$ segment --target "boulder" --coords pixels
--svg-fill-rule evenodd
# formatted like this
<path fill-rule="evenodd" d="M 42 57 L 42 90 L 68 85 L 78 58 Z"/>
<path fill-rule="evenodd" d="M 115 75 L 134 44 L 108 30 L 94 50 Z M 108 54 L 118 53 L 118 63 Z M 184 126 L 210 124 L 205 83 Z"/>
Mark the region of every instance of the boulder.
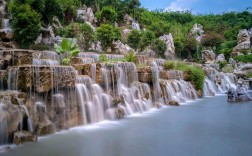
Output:
<path fill-rule="evenodd" d="M 191 34 L 193 34 L 194 35 L 196 40 L 199 42 L 201 42 L 203 36 L 204 30 L 203 31 L 203 26 L 200 24 L 195 23 L 192 29 L 191 30 Z"/>
<path fill-rule="evenodd" d="M 0 22 L 2 18 L 3 19 L 7 14 L 7 1 L 5 0 L 0 0 Z"/>
<path fill-rule="evenodd" d="M 55 125 L 51 122 L 48 120 L 41 122 L 37 125 L 36 129 L 36 133 L 38 136 L 42 136 L 55 133 L 56 131 Z"/>
<path fill-rule="evenodd" d="M 216 61 L 214 62 L 218 63 L 221 62 L 225 62 L 226 61 L 225 58 L 224 54 L 220 54 L 216 57 Z"/>
<path fill-rule="evenodd" d="M 52 20 L 52 26 L 55 32 L 56 31 L 60 29 L 63 28 L 57 16 L 54 16 Z"/>
<path fill-rule="evenodd" d="M 89 7 L 86 7 L 84 4 L 83 7 L 77 10 L 77 18 L 86 22 L 88 22 L 92 24 L 95 23 L 96 19 L 95 20 L 95 16 L 93 12 L 93 9 Z"/>
<path fill-rule="evenodd" d="M 49 25 L 47 28 L 42 27 L 41 30 L 42 33 L 41 33 L 35 41 L 35 44 L 41 44 L 52 45 L 59 42 L 57 41 L 59 40 L 58 37 L 57 39 L 54 33 L 54 29 L 53 27 Z"/>
<path fill-rule="evenodd" d="M 15 132 L 14 135 L 14 143 L 17 145 L 22 144 L 26 142 L 36 142 L 37 140 L 37 136 L 31 133 L 32 132 L 24 131 L 17 131 L 19 132 Z"/>
<path fill-rule="evenodd" d="M 124 44 L 120 41 L 117 41 L 113 43 L 113 45 L 115 49 L 116 53 L 123 54 L 125 54 L 129 52 L 130 51 L 135 51 L 133 49 L 126 44 Z"/>
<path fill-rule="evenodd" d="M 167 60 L 168 59 L 174 59 L 175 57 L 175 48 L 173 38 L 171 32 L 170 34 L 161 36 L 160 39 L 166 43 L 167 48 L 164 54 Z"/>
<path fill-rule="evenodd" d="M 144 55 L 151 58 L 151 57 L 155 57 L 153 58 L 157 57 L 156 53 L 152 50 L 150 46 L 148 46 L 144 51 L 139 54 Z"/>
<path fill-rule="evenodd" d="M 250 49 L 251 43 L 250 39 L 251 37 L 248 31 L 249 30 L 243 29 L 241 30 L 240 30 L 238 35 L 237 38 L 238 42 L 236 47 L 233 48 L 232 56 L 236 56 L 245 53 L 243 52 L 247 52 Z"/>
<path fill-rule="evenodd" d="M 169 101 L 168 105 L 177 106 L 181 105 L 176 101 Z"/>
<path fill-rule="evenodd" d="M 205 63 L 210 63 L 211 64 L 215 62 L 215 56 L 216 56 L 214 52 L 211 50 L 203 50 L 202 53 L 203 61 L 204 59 Z"/>

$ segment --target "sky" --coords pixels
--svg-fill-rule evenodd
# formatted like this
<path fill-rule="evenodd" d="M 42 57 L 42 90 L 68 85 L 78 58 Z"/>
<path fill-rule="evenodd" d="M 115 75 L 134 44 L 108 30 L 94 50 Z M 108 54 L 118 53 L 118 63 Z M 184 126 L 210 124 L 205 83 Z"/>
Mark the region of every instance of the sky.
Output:
<path fill-rule="evenodd" d="M 142 7 L 146 8 L 150 10 L 160 9 L 164 9 L 174 11 L 178 11 L 189 10 L 193 12 L 194 13 L 199 13 L 203 14 L 208 13 L 216 13 L 214 14 L 220 13 L 234 11 L 242 11 L 249 7 L 252 7 L 252 0 L 140 0 Z M 252 8 L 249 10 L 252 11 Z"/>

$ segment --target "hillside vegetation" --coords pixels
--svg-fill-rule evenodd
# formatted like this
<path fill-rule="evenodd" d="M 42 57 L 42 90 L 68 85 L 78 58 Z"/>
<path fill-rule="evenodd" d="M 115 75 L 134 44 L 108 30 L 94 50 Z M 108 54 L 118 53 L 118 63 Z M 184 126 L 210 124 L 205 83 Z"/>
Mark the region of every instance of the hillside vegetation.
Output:
<path fill-rule="evenodd" d="M 104 52 L 109 46 L 113 50 L 112 41 L 119 40 L 130 45 L 133 49 L 141 51 L 148 47 L 152 47 L 156 51 L 158 56 L 162 57 L 166 48 L 164 43 L 158 39 L 162 35 L 171 33 L 173 37 L 176 50 L 176 56 L 179 58 L 194 58 L 194 60 L 200 59 L 198 52 L 203 49 L 208 48 L 212 49 L 217 53 L 224 53 L 228 59 L 233 47 L 237 44 L 237 35 L 240 29 L 247 29 L 252 28 L 252 14 L 250 8 L 241 12 L 230 12 L 219 14 L 201 14 L 193 15 L 190 11 L 176 12 L 169 12 L 161 10 L 150 11 L 141 7 L 139 0 L 9 0 L 9 11 L 13 19 L 11 23 L 15 33 L 15 41 L 25 48 L 30 47 L 39 35 L 41 26 L 45 27 L 52 22 L 53 17 L 57 16 L 64 27 L 55 34 L 67 38 L 74 37 L 83 42 L 83 49 L 88 50 L 93 42 L 101 41 Z M 77 18 L 76 10 L 84 5 L 92 8 L 94 12 L 97 21 L 93 25 L 98 28 L 94 32 L 90 26 Z M 133 19 L 139 22 L 142 31 L 132 31 L 125 39 L 122 35 L 122 29 L 129 28 L 125 21 L 125 14 L 130 15 Z M 189 32 L 195 23 L 201 24 L 204 28 L 204 36 L 200 43 L 196 41 L 194 36 Z"/>

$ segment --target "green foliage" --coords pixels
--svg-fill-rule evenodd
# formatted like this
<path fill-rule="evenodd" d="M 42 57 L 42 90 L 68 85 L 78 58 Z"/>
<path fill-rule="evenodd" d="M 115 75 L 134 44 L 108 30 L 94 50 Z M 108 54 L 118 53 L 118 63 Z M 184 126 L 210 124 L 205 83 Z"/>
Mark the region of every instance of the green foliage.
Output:
<path fill-rule="evenodd" d="M 232 53 L 233 48 L 236 46 L 237 42 L 236 40 L 232 41 L 227 41 L 221 44 L 219 52 L 225 55 L 225 58 L 228 59 L 229 58 L 231 53 Z"/>
<path fill-rule="evenodd" d="M 248 78 L 252 78 L 252 72 L 249 72 L 247 75 Z"/>
<path fill-rule="evenodd" d="M 142 50 L 149 45 L 151 45 L 151 44 L 154 40 L 155 39 L 155 35 L 152 31 L 148 30 L 147 30 L 142 33 L 141 44 L 140 46 Z"/>
<path fill-rule="evenodd" d="M 167 61 L 169 60 L 165 61 L 164 66 L 165 71 L 166 70 L 170 70 L 175 68 L 175 63 L 172 61 Z"/>
<path fill-rule="evenodd" d="M 14 31 L 14 39 L 19 43 L 21 48 L 28 48 L 31 43 L 35 41 L 35 40 L 38 36 L 41 26 L 41 20 L 40 22 L 41 17 L 38 13 L 31 9 L 31 7 L 27 4 L 19 4 L 11 3 L 9 8 L 12 15 L 12 20 L 11 24 Z"/>
<path fill-rule="evenodd" d="M 219 48 L 223 41 L 224 40 L 223 37 L 218 34 L 214 33 L 206 33 L 203 37 L 201 42 L 202 46 L 209 48 L 213 48 L 214 47 Z"/>
<path fill-rule="evenodd" d="M 34 1 L 31 5 L 32 8 L 39 13 L 42 17 L 41 20 L 42 18 L 43 23 L 47 25 L 48 24 L 52 21 L 53 17 L 56 16 L 61 20 L 63 19 L 63 11 L 58 0 L 34 0 Z"/>
<path fill-rule="evenodd" d="M 163 40 L 159 39 L 155 39 L 153 43 L 152 48 L 157 55 L 161 57 L 165 57 L 164 54 L 167 48 L 167 46 L 165 42 Z"/>
<path fill-rule="evenodd" d="M 98 20 L 101 23 L 114 24 L 114 22 L 115 22 L 117 18 L 117 14 L 115 10 L 112 6 L 107 6 L 103 7 L 101 11 L 96 13 L 96 16 Z"/>
<path fill-rule="evenodd" d="M 73 42 L 73 39 L 69 39 L 63 38 L 62 43 L 61 41 L 61 45 L 59 45 L 55 44 L 54 47 L 56 52 L 64 57 L 62 60 L 62 64 L 67 65 L 70 63 L 70 59 L 73 57 L 77 56 L 78 55 L 80 51 L 78 46 L 77 44 Z"/>
<path fill-rule="evenodd" d="M 136 50 L 140 47 L 141 39 L 141 32 L 136 30 L 132 30 L 128 36 L 127 40 L 127 44 L 132 48 Z"/>
<path fill-rule="evenodd" d="M 105 54 L 101 54 L 99 57 L 98 61 L 102 63 L 103 62 L 108 62 L 109 60 Z"/>
<path fill-rule="evenodd" d="M 219 66 L 221 70 L 227 65 L 227 62 L 226 61 L 222 62 L 224 61 L 220 62 L 218 62 Z"/>
<path fill-rule="evenodd" d="M 252 54 L 248 55 L 240 55 L 235 57 L 234 59 L 239 62 L 250 63 L 252 63 Z"/>
<path fill-rule="evenodd" d="M 201 90 L 202 92 L 205 78 L 205 73 L 203 69 L 199 67 L 192 65 L 188 65 L 184 63 L 180 62 L 179 61 L 176 65 L 175 69 L 180 70 L 185 72 L 185 76 L 184 77 L 186 81 L 190 81 L 193 85 L 195 85 L 196 90 Z"/>
<path fill-rule="evenodd" d="M 124 58 L 126 62 L 131 62 L 136 63 L 136 57 L 134 52 L 132 51 L 130 51 L 124 55 Z"/>
<path fill-rule="evenodd" d="M 113 41 L 120 40 L 121 38 L 121 34 L 119 29 L 114 27 L 114 26 L 108 24 L 104 24 L 102 25 L 98 28 L 97 29 L 97 37 L 102 44 L 103 50 L 108 50 L 106 49 L 110 47 L 113 52 L 113 48 L 112 45 Z"/>

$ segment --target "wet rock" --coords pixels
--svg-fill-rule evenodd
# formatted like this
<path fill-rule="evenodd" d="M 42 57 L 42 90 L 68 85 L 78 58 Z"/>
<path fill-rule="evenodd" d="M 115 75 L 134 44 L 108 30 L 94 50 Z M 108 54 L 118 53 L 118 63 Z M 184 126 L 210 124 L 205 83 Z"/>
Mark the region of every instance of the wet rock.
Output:
<path fill-rule="evenodd" d="M 173 38 L 171 32 L 170 34 L 161 36 L 160 39 L 166 43 L 167 48 L 164 54 L 167 60 L 168 59 L 174 59 L 175 57 L 175 48 Z"/>
<path fill-rule="evenodd" d="M 207 63 L 211 64 L 215 62 L 215 53 L 211 50 L 203 50 L 202 53 L 203 61 L 204 59 L 205 63 Z"/>
<path fill-rule="evenodd" d="M 14 135 L 14 143 L 17 145 L 22 144 L 26 142 L 36 142 L 37 140 L 37 136 L 31 133 L 32 132 L 24 131 L 17 131 L 19 132 L 15 132 Z"/>
<path fill-rule="evenodd" d="M 120 106 L 118 106 L 115 110 L 115 112 L 117 119 L 123 119 L 126 114 L 126 111 L 124 107 Z"/>
<path fill-rule="evenodd" d="M 39 123 L 36 129 L 36 134 L 39 136 L 41 136 L 55 133 L 56 131 L 55 125 L 51 122 L 49 121 L 45 121 L 40 123 Z"/>
<path fill-rule="evenodd" d="M 169 103 L 167 104 L 174 106 L 179 106 L 180 104 L 176 101 L 169 101 Z"/>
<path fill-rule="evenodd" d="M 7 152 L 12 149 L 11 148 L 10 146 L 3 146 L 5 147 L 0 147 L 0 154 L 3 153 Z"/>
<path fill-rule="evenodd" d="M 49 91 L 54 88 L 60 88 L 75 87 L 76 73 L 74 68 L 69 66 L 56 66 L 52 67 L 46 66 L 19 66 L 18 71 L 18 88 L 24 91 L 27 91 L 31 89 L 31 87 L 37 92 L 45 92 Z"/>
<path fill-rule="evenodd" d="M 158 102 L 155 102 L 154 104 L 154 108 L 160 109 L 162 106 L 162 104 Z"/>

